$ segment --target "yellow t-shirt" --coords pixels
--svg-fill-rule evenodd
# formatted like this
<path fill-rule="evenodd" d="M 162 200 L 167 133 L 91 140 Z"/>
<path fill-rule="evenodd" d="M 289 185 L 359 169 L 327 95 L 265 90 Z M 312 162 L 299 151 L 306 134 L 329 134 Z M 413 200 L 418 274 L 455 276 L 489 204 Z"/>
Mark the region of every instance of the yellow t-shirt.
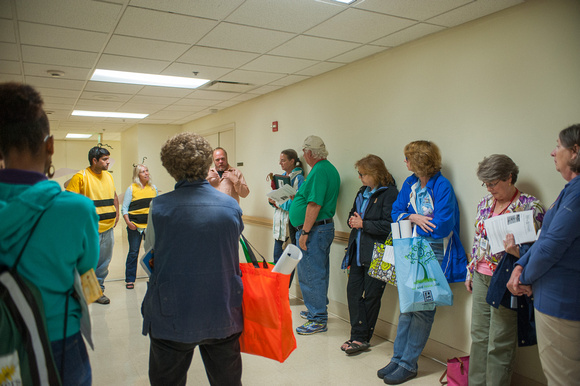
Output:
<path fill-rule="evenodd" d="M 115 189 L 113 178 L 111 174 L 107 171 L 102 171 L 101 174 L 96 174 L 89 167 L 78 172 L 73 176 L 66 189 L 66 190 L 83 195 L 89 198 L 94 202 L 99 219 L 99 233 L 102 233 L 114 227 L 116 216 L 116 209 L 114 205 Z"/>
<path fill-rule="evenodd" d="M 142 188 L 140 184 L 134 183 L 132 185 L 132 200 L 129 206 L 129 213 L 128 211 L 129 220 L 133 222 L 138 228 L 147 228 L 147 218 L 149 213 L 150 203 L 152 199 L 156 196 L 156 190 L 149 184 Z"/>

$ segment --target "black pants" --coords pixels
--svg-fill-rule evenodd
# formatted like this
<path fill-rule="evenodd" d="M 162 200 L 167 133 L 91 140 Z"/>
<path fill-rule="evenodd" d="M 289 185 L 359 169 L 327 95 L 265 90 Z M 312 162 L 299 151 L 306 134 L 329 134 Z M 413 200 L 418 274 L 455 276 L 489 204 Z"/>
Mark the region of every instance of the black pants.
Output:
<path fill-rule="evenodd" d="M 380 310 L 382 297 L 386 283 L 368 276 L 368 267 L 361 267 L 353 263 L 350 268 L 350 272 L 347 285 L 347 295 L 349 312 L 351 327 L 351 334 L 350 339 L 362 342 L 369 342 L 373 334 Z"/>
<path fill-rule="evenodd" d="M 211 339 L 196 343 L 184 343 L 153 338 L 150 333 L 150 345 L 149 376 L 151 385 L 156 386 L 186 386 L 187 373 L 191 363 L 195 347 L 199 346 L 200 351 L 210 385 L 221 386 L 226 385 L 236 386 L 241 385 L 242 364 L 239 341 L 240 332 L 224 339 Z"/>

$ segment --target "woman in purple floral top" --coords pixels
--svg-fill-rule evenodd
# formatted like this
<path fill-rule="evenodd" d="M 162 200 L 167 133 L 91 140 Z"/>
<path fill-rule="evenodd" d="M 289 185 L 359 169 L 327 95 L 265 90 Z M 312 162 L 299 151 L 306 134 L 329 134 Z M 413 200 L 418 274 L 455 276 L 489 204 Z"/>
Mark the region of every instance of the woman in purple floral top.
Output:
<path fill-rule="evenodd" d="M 503 272 L 494 273 L 502 259 L 518 259 L 530 246 L 515 244 L 514 236 L 510 233 L 504 242 L 505 251 L 491 255 L 484 220 L 507 213 L 532 210 L 536 232 L 541 226 L 545 210 L 537 198 L 519 191 L 515 186 L 519 170 L 511 158 L 505 155 L 494 154 L 483 159 L 478 166 L 477 175 L 489 192 L 478 204 L 475 226 L 475 234 L 465 286 L 473 295 L 471 334 L 472 341 L 469 380 L 470 386 L 481 385 L 510 385 L 512 370 L 518 339 L 518 313 L 511 307 L 513 303 L 504 283 L 497 284 L 498 278 Z"/>

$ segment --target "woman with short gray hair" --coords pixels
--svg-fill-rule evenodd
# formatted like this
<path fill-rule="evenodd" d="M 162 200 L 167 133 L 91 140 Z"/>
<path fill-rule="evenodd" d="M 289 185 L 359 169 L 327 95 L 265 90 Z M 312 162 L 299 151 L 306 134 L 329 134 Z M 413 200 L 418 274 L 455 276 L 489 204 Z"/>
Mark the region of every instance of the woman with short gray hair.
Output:
<path fill-rule="evenodd" d="M 469 385 L 509 385 L 517 345 L 527 346 L 535 344 L 535 340 L 526 335 L 531 330 L 518 327 L 518 318 L 525 322 L 529 320 L 529 308 L 524 298 L 518 299 L 517 312 L 506 288 L 510 273 L 514 262 L 528 250 L 531 244 L 516 244 L 513 234 L 509 234 L 504 242 L 505 250 L 495 254 L 491 253 L 484 221 L 492 217 L 514 212 L 532 210 L 536 231 L 541 227 L 544 214 L 544 209 L 537 198 L 519 191 L 515 186 L 520 169 L 509 156 L 501 154 L 494 154 L 480 161 L 476 173 L 478 178 L 489 192 L 478 204 L 475 226 L 475 234 L 466 282 L 466 289 L 473 294 L 471 333 L 472 342 L 470 356 Z M 503 269 L 496 269 L 501 263 Z"/>

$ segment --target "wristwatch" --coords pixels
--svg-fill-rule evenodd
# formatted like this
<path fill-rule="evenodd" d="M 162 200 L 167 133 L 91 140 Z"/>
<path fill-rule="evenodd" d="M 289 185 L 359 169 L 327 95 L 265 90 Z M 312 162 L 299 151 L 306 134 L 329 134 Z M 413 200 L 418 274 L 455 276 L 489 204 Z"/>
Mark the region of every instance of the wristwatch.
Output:
<path fill-rule="evenodd" d="M 302 234 L 305 235 L 309 235 L 310 231 L 304 231 L 303 229 Z"/>

